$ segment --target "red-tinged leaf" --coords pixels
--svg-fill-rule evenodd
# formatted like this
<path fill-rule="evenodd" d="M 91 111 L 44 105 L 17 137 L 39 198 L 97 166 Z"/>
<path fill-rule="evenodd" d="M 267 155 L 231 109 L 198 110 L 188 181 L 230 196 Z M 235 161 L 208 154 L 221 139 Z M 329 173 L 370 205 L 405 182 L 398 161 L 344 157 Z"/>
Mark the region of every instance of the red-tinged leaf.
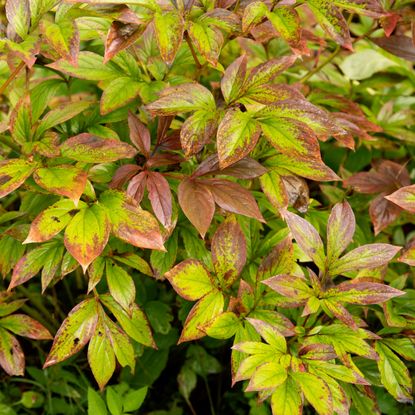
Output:
<path fill-rule="evenodd" d="M 5 6 L 5 13 L 10 26 L 10 29 L 22 38 L 24 39 L 28 32 L 30 25 L 30 9 L 29 0 L 7 0 Z"/>
<path fill-rule="evenodd" d="M 163 241 L 157 221 L 149 212 L 142 210 L 136 202 L 125 193 L 110 190 L 101 194 L 100 201 L 107 211 L 110 219 L 113 234 L 126 242 L 138 247 L 151 249 L 164 250 Z"/>
<path fill-rule="evenodd" d="M 115 355 L 113 347 L 107 334 L 107 329 L 104 325 L 101 318 L 96 326 L 95 331 L 91 338 L 88 348 L 88 362 L 93 375 L 99 386 L 100 390 L 104 390 L 103 389 L 110 379 L 116 367 Z"/>
<path fill-rule="evenodd" d="M 65 360 L 81 350 L 88 342 L 95 331 L 98 320 L 98 304 L 95 298 L 89 298 L 80 303 L 71 310 L 66 318 L 63 322 L 55 336 L 52 347 L 48 355 L 44 364 L 45 368 Z"/>
<path fill-rule="evenodd" d="M 116 170 L 116 171 L 109 185 L 110 188 L 119 188 L 132 179 L 138 172 L 142 170 L 141 166 L 130 164 L 126 164 L 121 166 Z"/>
<path fill-rule="evenodd" d="M 277 275 L 261 282 L 268 286 L 275 291 L 282 295 L 293 299 L 299 304 L 301 304 L 314 295 L 313 290 L 309 287 L 304 279 L 300 277 L 289 275 Z"/>
<path fill-rule="evenodd" d="M 403 209 L 411 213 L 415 213 L 415 184 L 410 186 L 406 186 L 399 189 L 396 192 L 384 197 L 388 200 L 394 203 Z"/>
<path fill-rule="evenodd" d="M 165 274 L 165 276 L 172 285 L 174 289 L 180 296 L 189 301 L 194 301 L 198 300 L 207 294 L 215 288 L 212 278 L 202 263 L 196 260 L 191 259 L 187 259 L 176 266 Z"/>
<path fill-rule="evenodd" d="M 285 337 L 287 337 L 295 335 L 295 327 L 293 323 L 286 317 L 282 314 L 272 310 L 265 310 L 257 309 L 254 311 L 250 312 L 250 316 L 255 319 L 264 321 L 272 326 Z"/>
<path fill-rule="evenodd" d="M 31 225 L 29 233 L 26 239 L 23 243 L 44 242 L 50 239 L 66 227 L 76 212 L 77 208 L 72 200 L 63 199 L 49 207 L 37 216 Z M 83 208 L 87 206 L 82 203 L 78 208 Z"/>
<path fill-rule="evenodd" d="M 212 290 L 197 302 L 190 311 L 187 317 L 180 337 L 177 344 L 187 341 L 196 340 L 205 336 L 205 333 L 200 329 L 211 320 L 213 319 L 223 311 L 224 305 L 224 298 L 222 293 L 217 290 Z"/>
<path fill-rule="evenodd" d="M 398 13 L 391 12 L 386 15 L 380 19 L 381 26 L 383 27 L 386 37 L 388 38 L 391 36 L 395 29 L 401 17 Z"/>
<path fill-rule="evenodd" d="M 200 184 L 197 180 L 185 179 L 179 184 L 178 191 L 178 201 L 183 212 L 189 220 L 202 236 L 204 238 L 212 220 L 215 210 L 215 202 L 210 189 Z"/>
<path fill-rule="evenodd" d="M 304 100 L 304 96 L 302 95 L 300 91 L 290 86 L 282 84 L 265 84 L 250 88 L 248 92 L 239 100 L 244 103 L 249 103 L 252 101 L 267 105 L 272 105 L 285 100 Z"/>
<path fill-rule="evenodd" d="M 135 299 L 136 293 L 135 285 L 133 280 L 131 276 L 121 267 L 115 264 L 114 262 L 107 260 L 106 265 L 106 275 L 108 287 L 111 295 L 117 303 L 121 305 L 122 308 L 128 311 L 133 303 Z"/>
<path fill-rule="evenodd" d="M 226 286 L 231 286 L 236 280 L 240 274 L 246 262 L 246 240 L 241 228 L 233 215 L 224 221 L 219 227 L 215 233 L 212 240 L 211 248 L 213 265 L 215 270 L 216 275 L 220 280 L 224 282 Z"/>
<path fill-rule="evenodd" d="M 127 194 L 134 199 L 137 203 L 141 203 L 142 200 L 147 186 L 147 179 L 148 173 L 147 171 L 143 171 L 133 177 L 128 185 L 127 190 Z"/>
<path fill-rule="evenodd" d="M 105 63 L 112 59 L 116 54 L 132 45 L 139 37 L 142 33 L 144 28 L 141 27 L 134 23 L 124 23 L 120 21 L 113 21 L 108 31 L 107 36 L 105 42 L 105 46 L 104 63 Z"/>
<path fill-rule="evenodd" d="M 411 38 L 407 36 L 403 35 L 393 35 L 393 36 L 381 38 L 374 39 L 374 41 L 377 45 L 394 55 L 407 60 L 411 62 L 415 62 L 415 47 Z"/>
<path fill-rule="evenodd" d="M 104 257 L 100 256 L 99 256 L 92 262 L 88 268 L 88 286 L 87 293 L 89 294 L 101 280 L 104 273 L 106 262 Z"/>
<path fill-rule="evenodd" d="M 109 309 L 123 329 L 130 337 L 141 344 L 157 349 L 151 331 L 148 321 L 145 315 L 135 303 L 132 304 L 130 312 L 128 313 L 109 295 L 107 294 L 100 296 L 100 301 Z"/>
<path fill-rule="evenodd" d="M 224 38 L 222 32 L 217 28 L 208 24 L 207 24 L 202 17 L 195 22 L 189 22 L 188 33 L 192 43 L 196 49 L 206 60 L 208 62 L 213 65 L 217 65 L 219 56 L 224 42 Z"/>
<path fill-rule="evenodd" d="M 260 135 L 260 126 L 255 120 L 252 113 L 242 111 L 235 108 L 227 111 L 218 128 L 217 137 L 217 145 L 220 167 L 224 168 L 240 160 L 249 154 L 255 147 Z"/>
<path fill-rule="evenodd" d="M 266 62 L 255 67 L 251 72 L 246 82 L 246 86 L 248 94 L 251 88 L 271 82 L 274 78 L 287 69 L 293 65 L 297 58 L 294 54 L 290 56 L 286 56 L 279 58 L 273 59 Z"/>
<path fill-rule="evenodd" d="M 300 52 L 303 47 L 301 44 L 301 37 L 302 33 L 301 24 L 299 16 L 297 12 L 294 8 L 283 6 L 277 7 L 271 12 L 267 12 L 267 17 L 271 22 L 274 27 L 280 35 L 294 50 L 298 50 Z"/>
<path fill-rule="evenodd" d="M 333 415 L 333 401 L 330 389 L 324 381 L 319 377 L 313 374 L 304 372 L 296 372 L 292 374 L 295 381 L 296 381 L 308 402 L 311 404 L 319 415 Z"/>
<path fill-rule="evenodd" d="M 182 41 L 184 28 L 184 23 L 181 15 L 176 11 L 160 12 L 156 12 L 153 21 L 155 30 L 155 34 L 160 54 L 164 62 L 169 65 L 173 63 L 178 49 L 180 46 Z"/>
<path fill-rule="evenodd" d="M 415 239 L 413 239 L 409 241 L 409 242 L 405 247 L 405 248 L 402 254 L 398 260 L 407 264 L 411 266 L 415 266 Z"/>
<path fill-rule="evenodd" d="M 317 181 L 326 181 L 341 180 L 335 173 L 319 159 L 310 159 L 307 157 L 289 156 L 285 154 L 279 154 L 268 159 L 265 164 L 266 167 L 272 167 L 279 171 L 287 171 L 299 176 L 311 179 Z"/>
<path fill-rule="evenodd" d="M 303 359 L 323 361 L 332 360 L 336 358 L 337 356 L 332 346 L 324 344 L 312 344 L 301 347 L 299 351 L 299 356 Z"/>
<path fill-rule="evenodd" d="M 49 251 L 55 247 L 55 242 L 45 244 L 41 245 L 29 252 L 25 255 L 19 260 L 14 268 L 10 284 L 8 288 L 9 291 L 17 286 L 22 284 L 37 275 L 43 266 L 47 258 Z"/>
<path fill-rule="evenodd" d="M 354 330 L 358 330 L 359 327 L 355 320 L 354 316 L 338 301 L 329 299 L 325 299 L 320 301 L 321 308 L 331 317 L 333 316 L 339 320 L 347 326 Z"/>
<path fill-rule="evenodd" d="M 386 228 L 397 219 L 398 219 L 402 212 L 402 208 L 401 208 L 394 203 L 385 198 L 384 194 L 381 194 L 371 201 L 369 208 L 369 212 L 370 218 L 374 226 L 374 231 L 375 235 L 377 235 Z"/>
<path fill-rule="evenodd" d="M 5 371 L 9 376 L 24 376 L 25 361 L 24 354 L 22 349 L 17 339 L 5 330 L 0 327 L 0 365 Z"/>
<path fill-rule="evenodd" d="M 217 130 L 218 122 L 218 116 L 216 112 L 211 110 L 210 111 L 204 110 L 198 110 L 184 122 L 180 131 L 180 139 L 181 145 L 187 158 L 201 151 L 205 145 L 209 143 Z"/>
<path fill-rule="evenodd" d="M 375 304 L 379 304 L 387 301 L 392 298 L 406 294 L 403 292 L 387 285 L 379 283 L 363 282 L 348 281 L 338 285 L 334 288 L 330 289 L 324 293 L 324 298 L 329 298 L 338 301 L 354 304 L 360 304 L 364 305 Z"/>
<path fill-rule="evenodd" d="M 287 211 L 283 211 L 283 216 L 295 240 L 300 247 L 316 264 L 322 271 L 326 266 L 326 256 L 325 256 L 323 243 L 320 236 L 314 227 L 304 219 L 297 215 Z"/>
<path fill-rule="evenodd" d="M 221 208 L 230 212 L 250 217 L 258 220 L 264 223 L 264 220 L 255 200 L 255 199 L 248 190 L 236 183 L 220 179 L 205 179 L 200 181 L 203 185 L 209 189 L 215 201 Z"/>
<path fill-rule="evenodd" d="M 8 330 L 17 335 L 25 337 L 32 339 L 43 340 L 48 340 L 53 338 L 47 329 L 41 324 L 35 320 L 28 316 L 23 314 L 14 314 L 0 319 L 0 326 Z"/>
<path fill-rule="evenodd" d="M 247 157 L 239 161 L 224 169 L 212 172 L 216 174 L 221 174 L 235 177 L 241 179 L 253 179 L 264 175 L 268 170 L 258 162 L 250 157 Z"/>
<path fill-rule="evenodd" d="M 328 220 L 327 231 L 327 255 L 328 263 L 330 263 L 340 256 L 351 242 L 354 234 L 356 223 L 354 214 L 348 202 L 346 202 L 336 204 L 333 209 Z"/>
<path fill-rule="evenodd" d="M 159 99 L 147 106 L 147 108 L 152 114 L 166 116 L 171 115 L 175 115 L 178 113 L 200 110 L 207 110 L 207 111 L 216 109 L 215 102 L 212 93 L 205 87 L 197 83 L 186 83 L 173 87 L 165 88 L 160 95 Z"/>
<path fill-rule="evenodd" d="M 8 296 L 2 295 L 2 300 L 0 304 L 0 317 L 3 317 L 12 313 L 16 311 L 22 307 L 25 303 L 27 301 L 26 299 L 22 299 L 16 300 L 9 302 L 4 302 L 2 301 L 6 301 L 7 297 Z"/>
<path fill-rule="evenodd" d="M 87 180 L 87 172 L 80 169 L 74 166 L 66 165 L 61 165 L 61 166 L 42 168 L 37 169 L 34 174 L 33 177 L 37 184 L 52 193 L 70 198 L 77 205 L 80 198 L 84 191 Z"/>
<path fill-rule="evenodd" d="M 53 22 L 47 19 L 42 19 L 39 26 L 43 38 L 59 55 L 59 56 L 76 66 L 79 52 L 80 41 L 78 28 L 75 20 L 70 18 L 64 17 L 57 22 Z"/>
<path fill-rule="evenodd" d="M 334 2 L 326 0 L 310 0 L 306 3 L 315 16 L 318 22 L 325 32 L 339 44 L 347 49 L 352 50 L 352 45 L 351 38 L 347 23 L 340 9 L 337 8 Z"/>
<path fill-rule="evenodd" d="M 95 204 L 90 207 L 83 209 L 76 214 L 66 228 L 65 232 L 64 241 L 65 246 L 70 253 L 79 263 L 85 272 L 90 263 L 101 254 L 107 243 L 110 232 L 110 223 L 106 209 L 100 205 Z"/>
<path fill-rule="evenodd" d="M 21 186 L 25 181 L 33 172 L 37 166 L 36 163 L 32 163 L 28 161 L 21 159 L 9 159 L 0 161 L 0 198 L 5 196 L 12 192 Z"/>
<path fill-rule="evenodd" d="M 249 322 L 261 336 L 273 349 L 274 353 L 279 354 L 285 354 L 287 351 L 287 345 L 286 341 L 284 337 L 275 327 L 268 323 L 261 320 L 250 318 L 246 318 Z"/>
<path fill-rule="evenodd" d="M 168 182 L 161 173 L 148 171 L 147 176 L 147 184 L 148 196 L 151 203 L 152 208 L 156 216 L 163 225 L 163 226 L 167 228 L 171 226 L 172 210 L 172 197 L 170 187 Z"/>
<path fill-rule="evenodd" d="M 380 0 L 334 0 L 333 3 L 339 7 L 343 9 L 365 15 L 370 17 L 377 18 L 384 16 L 385 12 L 383 8 Z"/>
<path fill-rule="evenodd" d="M 242 19 L 242 29 L 244 33 L 249 32 L 252 28 L 263 20 L 265 16 L 268 11 L 268 9 L 263 1 L 254 1 L 245 7 Z"/>
<path fill-rule="evenodd" d="M 347 253 L 342 257 L 330 265 L 329 270 L 330 275 L 341 275 L 348 272 L 360 269 L 368 269 L 380 267 L 390 262 L 393 258 L 401 249 L 401 247 L 380 243 L 378 244 L 363 245 Z"/>
<path fill-rule="evenodd" d="M 146 166 L 149 168 L 153 168 L 178 164 L 184 161 L 184 159 L 178 154 L 156 153 L 158 154 L 152 155 L 152 157 L 146 162 Z M 180 148 L 180 144 L 179 146 L 175 146 L 174 150 L 179 150 Z M 171 150 L 169 147 L 166 149 Z"/>
<path fill-rule="evenodd" d="M 226 103 L 230 103 L 236 101 L 243 93 L 243 87 L 246 79 L 247 67 L 247 58 L 245 54 L 233 62 L 226 70 L 221 80 L 221 90 Z"/>
<path fill-rule="evenodd" d="M 277 387 L 273 392 L 271 398 L 271 407 L 273 415 L 302 415 L 302 400 L 299 388 L 295 381 L 288 376 L 286 382 Z"/>
<path fill-rule="evenodd" d="M 273 117 L 262 119 L 261 118 L 260 123 L 263 133 L 272 146 L 273 146 L 282 153 L 292 157 L 306 158 L 312 160 L 316 160 L 321 162 L 320 150 L 317 137 L 313 130 L 303 123 L 295 120 Z"/>
<path fill-rule="evenodd" d="M 135 145 L 146 158 L 148 158 L 150 154 L 151 140 L 150 133 L 148 129 L 133 113 L 129 111 L 128 118 L 128 124 L 130 132 L 130 138 L 131 142 Z"/>
<path fill-rule="evenodd" d="M 100 163 L 111 162 L 126 158 L 132 158 L 138 153 L 131 145 L 115 139 L 107 139 L 95 136 L 88 133 L 83 133 L 66 140 L 61 146 L 61 151 L 63 156 L 79 161 L 89 163 Z"/>

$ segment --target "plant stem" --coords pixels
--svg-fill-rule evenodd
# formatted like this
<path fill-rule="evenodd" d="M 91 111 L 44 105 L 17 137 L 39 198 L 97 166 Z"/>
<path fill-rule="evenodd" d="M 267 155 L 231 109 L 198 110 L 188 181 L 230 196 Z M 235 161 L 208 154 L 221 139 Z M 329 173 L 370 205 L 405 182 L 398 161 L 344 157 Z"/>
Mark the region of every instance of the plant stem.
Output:
<path fill-rule="evenodd" d="M 184 37 L 188 45 L 194 60 L 197 68 L 201 70 L 202 66 L 197 56 L 193 46 L 190 38 L 187 32 L 186 32 Z"/>
<path fill-rule="evenodd" d="M 15 78 L 19 73 L 25 66 L 25 63 L 22 61 L 14 70 L 10 75 L 8 78 L 0 88 L 0 95 L 2 95 L 3 94 L 5 90 L 9 85 Z"/>
<path fill-rule="evenodd" d="M 333 53 L 321 64 L 302 78 L 301 78 L 299 82 L 304 83 L 307 81 L 314 75 L 320 71 L 334 59 L 341 51 L 341 46 L 337 46 Z"/>
<path fill-rule="evenodd" d="M 208 382 L 206 376 L 203 376 L 203 378 L 205 385 L 208 397 L 211 413 L 211 415 L 216 415 L 215 411 L 211 394 Z"/>

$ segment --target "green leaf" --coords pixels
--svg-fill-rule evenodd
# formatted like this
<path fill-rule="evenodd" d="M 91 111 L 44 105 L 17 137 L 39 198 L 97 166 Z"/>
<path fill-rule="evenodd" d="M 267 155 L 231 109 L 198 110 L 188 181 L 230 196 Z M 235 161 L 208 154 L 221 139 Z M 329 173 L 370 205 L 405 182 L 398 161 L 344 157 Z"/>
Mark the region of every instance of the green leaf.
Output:
<path fill-rule="evenodd" d="M 288 206 L 288 198 L 286 193 L 286 189 L 282 177 L 276 169 L 271 169 L 266 173 L 262 175 L 259 179 L 262 189 L 267 198 L 272 204 L 272 205 L 278 209 L 285 208 Z"/>
<path fill-rule="evenodd" d="M 272 394 L 271 399 L 271 407 L 273 415 L 302 415 L 302 401 L 298 386 L 291 377 L 288 377 L 286 381 L 282 384 L 277 387 Z"/>
<path fill-rule="evenodd" d="M 147 106 L 147 108 L 152 114 L 165 116 L 178 114 L 179 113 L 200 110 L 204 110 L 209 111 L 216 110 L 215 100 L 211 92 L 203 86 L 197 83 L 186 83 L 177 86 L 166 88 L 161 92 L 159 99 Z"/>
<path fill-rule="evenodd" d="M 129 103 L 137 97 L 140 93 L 143 83 L 128 77 L 118 77 L 110 82 L 105 88 L 101 98 L 100 105 L 100 111 L 102 115 L 107 114 L 119 108 L 123 107 Z"/>
<path fill-rule="evenodd" d="M 136 304 L 132 304 L 132 309 L 128 314 L 110 295 L 101 295 L 100 300 L 111 312 L 127 334 L 136 341 L 146 346 L 156 348 L 152 335 L 149 324 L 144 314 Z"/>
<path fill-rule="evenodd" d="M 280 364 L 275 362 L 276 361 L 272 361 L 267 363 L 263 364 L 256 369 L 252 376 L 246 391 L 258 391 L 266 389 L 273 389 L 279 386 L 285 382 L 287 378 L 287 369 Z"/>
<path fill-rule="evenodd" d="M 90 207 L 83 209 L 76 214 L 66 228 L 65 232 L 64 241 L 65 246 L 73 257 L 79 262 L 85 272 L 91 262 L 101 254 L 107 243 L 110 231 L 110 224 L 106 210 L 101 205 L 95 204 Z"/>
<path fill-rule="evenodd" d="M 218 339 L 227 339 L 231 337 L 235 334 L 238 329 L 240 325 L 240 321 L 236 314 L 230 311 L 223 313 L 219 315 L 205 327 L 206 334 L 211 337 Z"/>
<path fill-rule="evenodd" d="M 350 271 L 361 269 L 367 269 L 376 268 L 385 265 L 392 260 L 395 255 L 402 249 L 399 247 L 387 244 L 379 243 L 377 244 L 363 245 L 347 253 L 342 257 L 331 264 L 329 270 L 330 275 L 341 275 Z"/>
<path fill-rule="evenodd" d="M 217 290 L 212 290 L 197 302 L 190 311 L 187 317 L 180 337 L 178 343 L 179 344 L 183 342 L 198 339 L 204 336 L 206 334 L 200 328 L 222 312 L 224 305 L 224 298 L 222 293 Z"/>
<path fill-rule="evenodd" d="M 0 161 L 0 198 L 5 196 L 12 192 L 21 186 L 25 181 L 33 172 L 38 164 L 20 159 L 9 159 Z"/>
<path fill-rule="evenodd" d="M 98 163 L 111 162 L 126 158 L 132 158 L 137 154 L 137 150 L 130 145 L 121 141 L 114 139 L 106 139 L 86 133 L 83 133 L 70 138 L 63 143 L 60 148 L 63 156 L 79 161 L 89 163 Z"/>
<path fill-rule="evenodd" d="M 136 292 L 134 282 L 131 276 L 122 268 L 116 265 L 111 261 L 107 259 L 106 266 L 106 276 L 109 289 L 111 295 L 125 310 L 129 310 L 130 307 L 134 301 Z"/>
<path fill-rule="evenodd" d="M 161 57 L 167 65 L 172 64 L 175 58 L 177 51 L 181 44 L 184 30 L 184 23 L 180 14 L 176 11 L 172 11 L 170 12 L 156 12 L 154 16 L 154 25 L 156 38 Z"/>
<path fill-rule="evenodd" d="M 146 397 L 148 389 L 148 387 L 142 387 L 142 388 L 135 390 L 130 390 L 126 395 L 124 401 L 123 408 L 124 412 L 137 411 L 142 405 Z"/>
<path fill-rule="evenodd" d="M 217 278 L 227 286 L 231 286 L 236 280 L 240 274 L 246 262 L 246 240 L 241 228 L 234 216 L 231 216 L 225 220 L 217 230 L 214 235 L 211 248 L 212 254 L 212 260 Z"/>
<path fill-rule="evenodd" d="M 123 401 L 121 396 L 117 393 L 113 387 L 109 387 L 106 392 L 106 401 L 111 415 L 122 415 Z"/>
<path fill-rule="evenodd" d="M 88 51 L 83 51 L 79 53 L 78 60 L 78 65 L 74 65 L 62 59 L 46 66 L 74 77 L 94 81 L 102 81 L 111 80 L 119 77 L 125 75 L 118 66 L 111 62 L 103 63 L 103 57 L 95 53 Z"/>
<path fill-rule="evenodd" d="M 26 239 L 23 243 L 44 242 L 50 239 L 66 227 L 76 212 L 77 208 L 72 200 L 63 199 L 50 206 L 35 218 L 31 225 L 29 233 Z M 78 208 L 85 208 L 86 206 L 82 201 Z"/>
<path fill-rule="evenodd" d="M 215 288 L 212 278 L 202 263 L 196 260 L 191 259 L 187 259 L 176 266 L 165 274 L 165 276 L 172 285 L 174 289 L 179 295 L 187 300 L 192 301 L 198 300 Z"/>
<path fill-rule="evenodd" d="M 88 415 L 106 415 L 108 414 L 104 400 L 101 397 L 97 392 L 90 387 L 88 387 Z"/>
<path fill-rule="evenodd" d="M 51 193 L 68 197 L 77 205 L 80 198 L 84 191 L 87 181 L 87 172 L 84 171 L 74 166 L 67 165 L 55 166 L 57 167 L 40 168 L 35 171 L 33 177 L 37 184 Z"/>
<path fill-rule="evenodd" d="M 248 112 L 244 112 L 235 108 L 227 111 L 218 128 L 217 137 L 217 144 L 220 167 L 224 168 L 240 160 L 249 154 L 255 147 L 260 135 L 260 126 L 255 120 L 252 114 Z"/>
<path fill-rule="evenodd" d="M 100 201 L 107 211 L 110 219 L 113 234 L 126 242 L 138 247 L 152 249 L 164 250 L 162 238 L 157 220 L 148 212 L 142 210 L 135 201 L 124 193 L 116 191 L 107 191 L 101 194 Z"/>
<path fill-rule="evenodd" d="M 384 344 L 380 342 L 376 342 L 375 349 L 379 356 L 378 366 L 381 376 L 382 383 L 391 395 L 400 402 L 405 403 L 413 403 L 412 390 L 412 381 L 408 370 L 402 361 Z"/>
<path fill-rule="evenodd" d="M 33 121 L 32 110 L 32 103 L 29 95 L 24 95 L 17 103 L 14 108 L 11 114 L 10 119 L 10 131 L 13 138 L 18 144 L 22 144 L 26 142 L 31 140 L 32 136 L 32 125 Z"/>
<path fill-rule="evenodd" d="M 17 339 L 13 336 L 7 331 L 0 327 L 0 365 L 5 371 L 8 375 L 13 376 L 23 376 L 24 374 L 25 361 L 23 351 Z"/>
<path fill-rule="evenodd" d="M 263 321 L 256 319 L 251 318 L 247 318 L 250 324 L 254 326 L 255 329 L 261 336 L 277 353 L 281 354 L 285 354 L 287 350 L 287 344 L 285 339 L 283 335 L 273 326 Z"/>
<path fill-rule="evenodd" d="M 98 320 L 98 304 L 95 298 L 88 298 L 73 308 L 69 313 L 67 317 L 63 322 L 55 336 L 52 347 L 48 355 L 44 364 L 45 368 L 65 360 L 81 350 L 88 342 L 94 333 Z"/>
<path fill-rule="evenodd" d="M 131 253 L 127 253 L 121 256 L 113 256 L 113 259 L 130 267 L 140 272 L 145 275 L 152 276 L 153 272 L 149 264 L 142 258 L 136 254 Z"/>
<path fill-rule="evenodd" d="M 88 362 L 91 369 L 92 373 L 100 388 L 102 390 L 110 379 L 115 369 L 115 354 L 110 341 L 106 333 L 106 328 L 100 318 L 99 321 L 91 338 L 88 348 Z"/>
<path fill-rule="evenodd" d="M 333 415 L 333 402 L 330 390 L 327 385 L 322 379 L 317 376 L 310 373 L 302 372 L 297 372 L 292 374 L 292 375 L 295 380 L 299 385 L 304 395 L 307 400 L 314 408 L 319 415 Z"/>
<path fill-rule="evenodd" d="M 76 66 L 79 49 L 79 35 L 76 23 L 76 21 L 66 17 L 59 20 L 58 24 L 43 18 L 40 24 L 40 29 L 44 40 L 64 59 Z"/>

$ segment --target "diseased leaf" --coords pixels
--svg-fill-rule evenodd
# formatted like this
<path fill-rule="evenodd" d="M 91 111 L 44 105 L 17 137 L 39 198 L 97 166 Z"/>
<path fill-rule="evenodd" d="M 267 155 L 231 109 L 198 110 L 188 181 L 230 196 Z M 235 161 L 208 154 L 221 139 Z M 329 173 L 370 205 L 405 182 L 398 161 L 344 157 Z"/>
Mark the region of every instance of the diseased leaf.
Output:
<path fill-rule="evenodd" d="M 216 65 L 224 42 L 224 38 L 222 32 L 218 28 L 209 26 L 206 22 L 201 19 L 195 22 L 190 22 L 188 30 L 188 33 L 193 44 L 197 50 L 207 61 L 213 65 Z"/>
<path fill-rule="evenodd" d="M 0 161 L 0 197 L 4 197 L 18 188 L 22 185 L 25 181 L 33 172 L 37 166 L 36 163 L 32 163 L 28 161 L 21 159 L 11 159 Z"/>
<path fill-rule="evenodd" d="M 133 147 L 126 143 L 113 139 L 107 139 L 95 136 L 88 133 L 83 133 L 66 140 L 61 146 L 61 151 L 63 156 L 79 161 L 90 163 L 99 163 L 116 161 L 125 158 L 132 158 L 138 153 Z"/>
<path fill-rule="evenodd" d="M 91 262 L 101 254 L 107 243 L 110 231 L 110 223 L 107 212 L 101 205 L 95 204 L 90 207 L 85 208 L 79 211 L 72 219 L 66 228 L 65 232 L 64 241 L 65 246 L 73 257 L 79 262 L 85 272 Z"/>
<path fill-rule="evenodd" d="M 25 337 L 32 339 L 44 340 L 48 340 L 53 338 L 47 329 L 41 324 L 37 321 L 26 315 L 22 314 L 13 314 L 0 319 L 0 326 L 4 328 L 17 335 Z"/>
<path fill-rule="evenodd" d="M 59 329 L 55 336 L 53 344 L 44 364 L 45 368 L 65 360 L 79 351 L 88 343 L 96 328 L 98 320 L 98 304 L 94 298 L 89 298 L 80 303 L 71 310 Z"/>
<path fill-rule="evenodd" d="M 221 90 L 224 97 L 226 103 L 230 103 L 237 100 L 243 93 L 243 88 L 245 83 L 247 70 L 247 56 L 243 55 L 236 60 L 227 68 L 221 81 Z"/>
<path fill-rule="evenodd" d="M 25 360 L 23 351 L 17 339 L 4 329 L 0 327 L 0 365 L 5 371 L 8 375 L 13 376 L 23 376 L 24 372 L 25 364 Z"/>
<path fill-rule="evenodd" d="M 211 248 L 212 254 L 212 260 L 216 275 L 219 280 L 224 282 L 225 286 L 230 286 L 236 281 L 242 270 L 246 262 L 246 242 L 244 234 L 235 217 L 229 217 L 223 222 L 214 235 Z"/>
<path fill-rule="evenodd" d="M 172 64 L 175 58 L 178 49 L 182 41 L 184 26 L 183 20 L 178 11 L 171 11 L 167 12 L 156 12 L 154 16 L 154 24 L 157 43 L 162 58 L 167 65 Z"/>
<path fill-rule="evenodd" d="M 277 275 L 261 282 L 280 294 L 287 297 L 292 298 L 297 302 L 301 304 L 306 300 L 314 295 L 313 290 L 308 286 L 306 282 L 303 278 L 290 275 Z"/>
<path fill-rule="evenodd" d="M 231 109 L 226 112 L 224 117 L 219 125 L 217 135 L 217 144 L 220 167 L 224 168 L 240 160 L 249 154 L 255 147 L 260 135 L 260 128 L 250 112 L 242 112 L 238 109 Z"/>
<path fill-rule="evenodd" d="M 325 269 L 326 263 L 326 256 L 325 256 L 323 243 L 320 236 L 314 227 L 305 220 L 299 216 L 287 211 L 282 214 L 292 234 L 297 243 L 300 247 L 316 264 L 321 269 Z"/>
<path fill-rule="evenodd" d="M 287 378 L 287 369 L 281 365 L 275 362 L 269 362 L 263 364 L 256 369 L 252 376 L 246 391 L 258 391 L 266 389 L 273 389 L 279 386 L 285 382 Z"/>
<path fill-rule="evenodd" d="M 254 1 L 245 7 L 243 16 L 242 21 L 242 28 L 243 32 L 248 32 L 256 25 L 262 21 L 268 11 L 268 9 L 265 4 L 261 1 Z"/>
<path fill-rule="evenodd" d="M 150 213 L 141 209 L 134 199 L 121 192 L 111 190 L 101 194 L 100 201 L 106 209 L 110 220 L 112 232 L 115 236 L 135 246 L 143 248 L 164 250 L 163 245 L 163 241 L 157 221 Z"/>
<path fill-rule="evenodd" d="M 5 7 L 5 13 L 10 26 L 13 31 L 22 38 L 24 39 L 28 32 L 30 24 L 30 9 L 29 0 L 7 0 Z"/>
<path fill-rule="evenodd" d="M 57 167 L 40 168 L 35 171 L 33 177 L 37 184 L 52 193 L 67 197 L 73 200 L 76 206 L 80 198 L 84 191 L 87 181 L 87 173 L 73 166 L 66 165 L 56 166 Z"/>
<path fill-rule="evenodd" d="M 176 266 L 164 275 L 172 285 L 174 289 L 179 295 L 187 300 L 192 301 L 198 300 L 207 294 L 215 288 L 213 281 L 209 273 L 201 262 L 191 259 L 187 259 Z"/>
<path fill-rule="evenodd" d="M 299 48 L 299 44 L 301 39 L 301 26 L 300 19 L 298 14 L 294 8 L 281 6 L 274 8 L 272 12 L 267 12 L 267 17 L 283 39 L 294 49 Z"/>
<path fill-rule="evenodd" d="M 205 334 L 201 329 L 206 323 L 213 319 L 223 311 L 224 303 L 224 298 L 222 293 L 216 289 L 211 291 L 199 300 L 190 311 L 187 317 L 180 337 L 178 343 L 179 344 L 186 341 L 195 340 L 205 336 Z"/>
<path fill-rule="evenodd" d="M 347 253 L 342 257 L 331 264 L 329 270 L 330 275 L 337 275 L 359 269 L 365 269 L 376 268 L 386 264 L 391 261 L 394 256 L 401 250 L 401 247 L 391 245 L 378 243 L 378 244 L 363 245 Z"/>

